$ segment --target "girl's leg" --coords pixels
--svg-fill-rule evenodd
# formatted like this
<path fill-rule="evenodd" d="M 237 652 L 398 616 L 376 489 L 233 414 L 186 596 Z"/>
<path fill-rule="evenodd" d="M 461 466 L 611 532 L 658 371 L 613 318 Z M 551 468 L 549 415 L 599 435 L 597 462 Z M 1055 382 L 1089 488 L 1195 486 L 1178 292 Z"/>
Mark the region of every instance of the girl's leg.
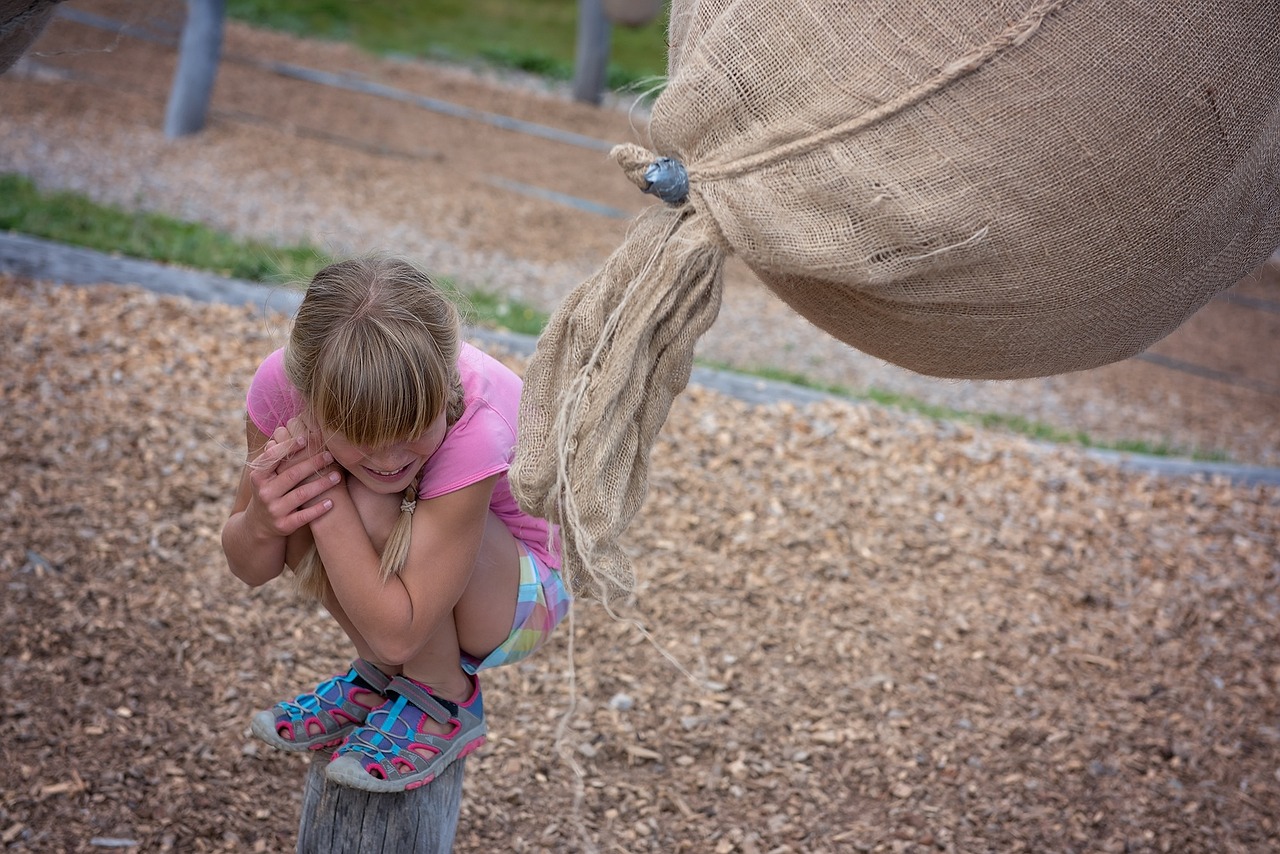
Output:
<path fill-rule="evenodd" d="M 445 768 L 483 743 L 485 731 L 483 703 L 477 682 L 461 667 L 463 654 L 482 660 L 507 641 L 513 629 L 521 580 L 521 550 L 503 522 L 490 512 L 486 519 L 481 546 L 462 593 L 417 654 L 403 664 L 402 677 L 387 690 L 393 699 L 369 716 L 364 727 L 354 731 L 336 752 L 325 773 L 329 780 L 369 791 L 401 791 L 429 783 Z M 386 540 L 381 509 L 377 520 L 361 518 L 379 527 L 369 531 L 375 546 Z"/>
<path fill-rule="evenodd" d="M 380 553 L 398 517 L 400 496 L 381 495 L 362 488 L 358 481 L 352 478 L 351 493 L 356 509 L 370 538 Z M 400 666 L 387 664 L 374 657 L 370 646 L 356 628 L 331 590 L 324 598 L 323 604 L 352 642 L 359 656 L 373 664 L 388 676 L 398 675 L 403 671 Z"/>
<path fill-rule="evenodd" d="M 418 654 L 399 668 L 385 668 L 370 656 L 370 649 L 336 601 L 326 601 L 326 606 L 353 642 L 361 656 L 375 663 L 389 675 L 400 673 L 430 687 L 437 696 L 457 702 L 467 701 L 473 684 L 461 667 L 462 651 L 481 659 L 506 640 L 512 629 L 519 586 L 519 547 L 504 523 L 494 513 L 489 512 L 479 553 L 468 584 L 451 614 L 442 620 Z M 399 517 L 400 497 L 376 494 L 356 487 L 351 490 L 356 507 L 375 547 L 384 544 Z M 425 724 L 443 734 L 448 729 L 429 720 Z"/>
<path fill-rule="evenodd" d="M 469 582 L 450 617 L 444 620 L 420 652 L 403 666 L 403 674 L 430 687 L 437 696 L 457 702 L 465 702 L 472 693 L 472 682 L 461 666 L 462 652 L 481 659 L 505 641 L 512 630 L 519 587 L 519 547 L 503 522 L 490 512 L 487 520 L 483 542 Z M 449 729 L 429 719 L 423 722 L 430 730 L 445 734 Z"/>
<path fill-rule="evenodd" d="M 481 659 L 507 640 L 513 626 L 520 583 L 520 547 L 504 523 L 491 512 L 487 518 L 483 542 L 470 580 L 454 610 L 455 621 L 460 647 L 470 655 Z"/>

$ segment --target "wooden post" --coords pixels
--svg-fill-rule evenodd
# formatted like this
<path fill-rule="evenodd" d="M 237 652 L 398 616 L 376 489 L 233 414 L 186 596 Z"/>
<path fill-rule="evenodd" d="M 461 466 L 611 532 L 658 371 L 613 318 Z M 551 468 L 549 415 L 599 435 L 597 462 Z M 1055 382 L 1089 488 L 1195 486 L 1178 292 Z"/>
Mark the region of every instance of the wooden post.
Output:
<path fill-rule="evenodd" d="M 578 0 L 576 55 L 572 90 L 574 98 L 579 101 L 592 104 L 600 104 L 607 80 L 607 67 L 610 51 L 611 25 L 605 13 L 601 0 Z"/>
<path fill-rule="evenodd" d="M 218 66 L 223 35 L 225 11 L 225 0 L 187 0 L 187 16 L 180 42 L 179 55 L 167 108 L 164 129 L 167 137 L 174 138 L 195 133 L 204 128 Z"/>
<path fill-rule="evenodd" d="M 305 783 L 297 849 L 299 854 L 447 854 L 452 848 L 461 802 L 465 760 L 453 762 L 433 783 L 408 792 L 397 794 L 376 794 L 330 783 L 323 772 L 331 756 L 327 751 L 318 751 L 309 768 Z"/>

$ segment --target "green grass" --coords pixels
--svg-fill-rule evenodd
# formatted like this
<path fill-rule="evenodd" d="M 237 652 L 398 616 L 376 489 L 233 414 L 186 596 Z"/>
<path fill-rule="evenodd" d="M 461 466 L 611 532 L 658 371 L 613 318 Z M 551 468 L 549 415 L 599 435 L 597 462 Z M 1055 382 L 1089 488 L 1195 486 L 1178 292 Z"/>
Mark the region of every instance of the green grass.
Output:
<path fill-rule="evenodd" d="M 936 420 L 976 424 L 988 429 L 1002 430 L 1043 442 L 1161 457 L 1174 457 L 1213 462 L 1229 462 L 1231 457 L 1220 451 L 1181 448 L 1162 443 L 1152 443 L 1139 440 L 1097 441 L 1082 431 L 1066 431 L 1016 415 L 964 411 L 927 403 L 906 395 L 874 388 L 858 392 L 836 385 L 817 383 L 798 373 L 768 368 L 757 368 L 744 372 L 750 375 L 811 389 L 847 399 L 869 401 L 881 406 L 907 411 Z M 722 369 L 744 371 L 723 366 L 714 366 Z"/>
<path fill-rule="evenodd" d="M 66 192 L 42 192 L 27 178 L 13 174 L 0 174 L 0 228 L 110 253 L 192 267 L 252 281 L 305 281 L 329 259 L 311 246 L 274 246 L 263 242 L 241 240 L 209 228 L 153 213 L 134 212 L 96 203 L 78 194 Z"/>
<path fill-rule="evenodd" d="M 548 320 L 548 315 L 523 304 L 485 290 L 476 289 L 463 292 L 459 291 L 461 298 L 469 308 L 473 321 L 523 334 L 535 336 L 541 333 Z"/>
<path fill-rule="evenodd" d="M 409 56 L 452 61 L 481 62 L 566 80 L 572 77 L 576 38 L 577 0 L 363 0 L 228 0 L 227 15 L 255 26 L 280 30 L 306 37 L 352 42 L 375 54 Z M 611 27 L 608 85 L 615 89 L 639 86 L 666 73 L 666 22 L 664 14 L 641 28 Z"/>

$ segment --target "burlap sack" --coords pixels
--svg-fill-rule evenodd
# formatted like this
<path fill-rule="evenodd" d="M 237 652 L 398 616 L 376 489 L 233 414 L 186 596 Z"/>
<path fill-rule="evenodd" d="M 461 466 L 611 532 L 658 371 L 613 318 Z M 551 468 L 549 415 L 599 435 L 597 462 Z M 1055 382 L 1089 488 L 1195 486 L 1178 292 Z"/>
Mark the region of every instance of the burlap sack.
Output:
<path fill-rule="evenodd" d="M 789 305 L 820 328 L 861 350 L 924 374 L 965 378 L 1025 378 L 1090 368 L 1132 356 L 1171 331 L 1215 294 L 1257 266 L 1280 244 L 1280 8 L 1271 0 L 946 0 L 675 0 L 671 12 L 670 83 L 653 108 L 651 153 L 630 145 L 614 150 L 623 170 L 644 189 L 646 167 L 661 154 L 687 166 L 687 201 L 646 212 L 602 270 L 565 300 L 546 330 L 528 369 L 513 482 L 522 505 L 564 525 L 568 574 L 605 598 L 632 588 L 631 570 L 617 540 L 644 498 L 652 441 L 690 373 L 694 343 L 716 317 L 723 256 L 734 251 Z"/>

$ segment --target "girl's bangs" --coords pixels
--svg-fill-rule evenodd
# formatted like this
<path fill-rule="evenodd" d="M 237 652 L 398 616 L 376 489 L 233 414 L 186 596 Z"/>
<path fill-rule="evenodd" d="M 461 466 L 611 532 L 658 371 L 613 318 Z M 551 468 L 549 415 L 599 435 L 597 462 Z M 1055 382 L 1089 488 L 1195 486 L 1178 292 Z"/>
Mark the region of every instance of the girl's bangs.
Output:
<path fill-rule="evenodd" d="M 380 342 L 362 342 L 357 346 L 330 346 L 321 357 L 316 371 L 312 397 L 313 414 L 323 428 L 340 434 L 348 441 L 363 448 L 380 448 L 421 437 L 444 409 L 449 380 L 436 360 L 427 357 L 417 348 L 391 346 L 384 340 Z"/>

